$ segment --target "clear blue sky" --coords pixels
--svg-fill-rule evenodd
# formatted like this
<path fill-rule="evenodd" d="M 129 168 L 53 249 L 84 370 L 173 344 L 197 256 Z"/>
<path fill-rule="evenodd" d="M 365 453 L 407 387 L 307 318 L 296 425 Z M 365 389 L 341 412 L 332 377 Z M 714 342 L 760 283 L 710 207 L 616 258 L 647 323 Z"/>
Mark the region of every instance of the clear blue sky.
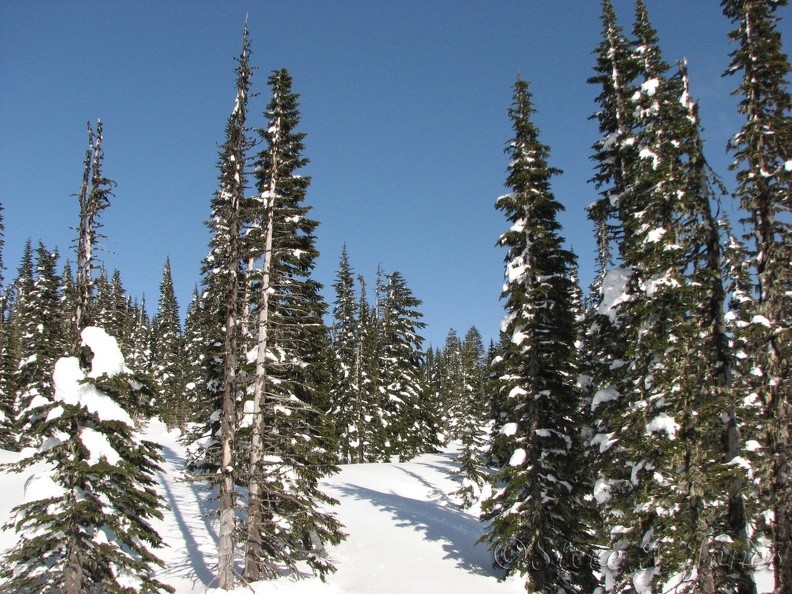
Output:
<path fill-rule="evenodd" d="M 209 202 L 217 186 L 217 151 L 234 98 L 234 56 L 239 54 L 244 19 L 248 13 L 258 96 L 251 105 L 253 123 L 258 125 L 269 94 L 266 79 L 271 69 L 288 68 L 301 99 L 302 124 L 313 182 L 306 199 L 319 226 L 317 280 L 325 284 L 328 304 L 343 243 L 347 242 L 352 268 L 373 284 L 378 264 L 387 272 L 400 271 L 423 307 L 427 343 L 441 346 L 450 327 L 462 334 L 474 324 L 486 339 L 497 338 L 504 253 L 493 245 L 509 225 L 492 204 L 504 190 L 507 160 L 502 150 L 511 134 L 507 112 L 516 75 L 530 81 L 543 142 L 551 146 L 551 164 L 565 171 L 552 188 L 567 209 L 562 218 L 565 236 L 578 254 L 584 286 L 592 279 L 594 241 L 584 208 L 596 198 L 589 155 L 598 135 L 592 116 L 597 89 L 585 83 L 595 62 L 591 52 L 600 40 L 599 0 L 503 0 L 496 2 L 458 0 L 238 1 L 75 1 L 3 0 L 0 4 L 0 201 L 6 210 L 5 280 L 14 278 L 25 239 L 40 240 L 69 257 L 78 217 L 77 199 L 86 142 L 86 121 L 104 120 L 105 174 L 118 183 L 113 201 L 102 217 L 108 253 L 101 254 L 108 270 L 119 269 L 129 294 L 146 297 L 149 314 L 155 313 L 164 259 L 170 256 L 180 308 L 184 313 L 207 251 Z M 710 162 L 730 185 L 725 143 L 741 124 L 731 92 L 738 80 L 720 77 L 729 62 L 728 24 L 716 0 L 647 0 L 667 61 L 688 58 L 694 96 L 700 100 Z M 614 0 L 621 24 L 629 32 L 633 15 L 632 0 Z M 792 36 L 790 9 L 781 10 L 786 51 Z"/>

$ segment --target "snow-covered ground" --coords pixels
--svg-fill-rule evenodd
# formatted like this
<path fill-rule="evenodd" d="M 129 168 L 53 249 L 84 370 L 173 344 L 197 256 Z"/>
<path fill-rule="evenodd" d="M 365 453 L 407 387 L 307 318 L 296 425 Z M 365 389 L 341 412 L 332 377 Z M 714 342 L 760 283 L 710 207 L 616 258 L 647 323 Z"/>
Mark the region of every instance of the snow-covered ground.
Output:
<path fill-rule="evenodd" d="M 363 593 L 504 594 L 524 592 L 523 581 L 518 577 L 498 582 L 501 574 L 493 569 L 493 559 L 486 546 L 474 544 L 482 534 L 482 527 L 475 514 L 460 511 L 447 494 L 458 487 L 447 475 L 454 464 L 454 454 L 422 455 L 409 463 L 348 465 L 324 482 L 325 491 L 341 501 L 335 510 L 349 537 L 331 550 L 338 570 L 323 583 L 317 578 L 256 583 L 241 591 L 260 593 L 276 592 L 285 594 L 320 593 Z M 160 476 L 161 492 L 171 509 L 155 527 L 169 547 L 157 552 L 166 564 L 157 577 L 176 589 L 177 594 L 220 593 L 213 583 L 216 546 L 214 521 L 206 495 L 200 486 L 181 480 L 184 453 L 175 433 L 169 433 L 161 423 L 151 422 L 145 437 L 161 444 L 166 461 Z M 22 501 L 26 474 L 0 474 L 0 523 L 9 518 L 11 508 Z M 13 531 L 0 532 L 0 552 L 11 546 L 15 538 Z M 0 450 L 0 463 L 14 462 L 18 455 Z"/>

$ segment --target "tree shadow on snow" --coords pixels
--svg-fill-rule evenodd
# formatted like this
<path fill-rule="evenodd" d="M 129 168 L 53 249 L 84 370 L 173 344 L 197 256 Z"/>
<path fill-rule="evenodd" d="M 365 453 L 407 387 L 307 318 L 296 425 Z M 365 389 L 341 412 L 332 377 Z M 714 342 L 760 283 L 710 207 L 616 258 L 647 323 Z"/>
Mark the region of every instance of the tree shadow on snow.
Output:
<path fill-rule="evenodd" d="M 499 573 L 493 569 L 493 559 L 486 546 L 475 544 L 482 534 L 483 526 L 477 519 L 459 510 L 447 506 L 452 504 L 444 493 L 433 501 L 418 500 L 392 493 L 386 493 L 348 483 L 343 485 L 336 485 L 336 489 L 349 496 L 361 500 L 367 500 L 379 508 L 391 514 L 399 527 L 410 527 L 423 533 L 425 541 L 442 542 L 445 558 L 455 561 L 457 567 L 474 574 L 493 577 L 501 577 Z M 405 470 L 409 474 L 417 478 L 432 488 L 433 492 L 440 493 L 438 489 L 413 473 Z"/>
<path fill-rule="evenodd" d="M 161 472 L 160 482 L 170 509 L 164 514 L 172 514 L 183 537 L 185 557 L 181 559 L 173 558 L 174 564 L 166 563 L 165 574 L 182 577 L 192 577 L 207 587 L 215 580 L 214 570 L 206 562 L 206 555 L 195 535 L 204 532 L 209 535 L 215 549 L 218 538 L 211 523 L 213 512 L 211 502 L 207 501 L 205 489 L 186 479 L 177 479 L 183 484 L 187 484 L 191 488 L 174 490 Z M 168 447 L 162 447 L 162 453 L 167 462 L 175 468 L 184 468 L 184 459 Z"/>

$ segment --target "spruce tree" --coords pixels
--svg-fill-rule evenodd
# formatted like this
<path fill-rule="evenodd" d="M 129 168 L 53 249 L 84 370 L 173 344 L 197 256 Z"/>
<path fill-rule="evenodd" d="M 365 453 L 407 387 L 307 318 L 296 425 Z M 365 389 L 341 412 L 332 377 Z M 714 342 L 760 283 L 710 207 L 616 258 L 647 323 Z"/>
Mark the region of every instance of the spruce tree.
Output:
<path fill-rule="evenodd" d="M 354 291 L 354 279 L 347 252 L 346 245 L 344 245 L 334 286 L 336 295 L 333 311 L 332 340 L 333 364 L 333 399 L 330 415 L 335 428 L 341 462 L 366 462 L 365 446 L 362 434 L 365 422 L 363 415 L 364 406 L 359 379 L 360 357 L 361 353 L 359 348 L 360 326 L 359 304 Z"/>
<path fill-rule="evenodd" d="M 169 427 L 182 427 L 186 424 L 187 406 L 184 397 L 183 341 L 179 311 L 174 289 L 169 258 L 166 257 L 160 289 L 158 311 L 153 325 L 152 342 L 152 369 L 157 388 L 155 404 L 156 411 Z"/>
<path fill-rule="evenodd" d="M 526 588 L 529 592 L 592 592 L 593 578 L 587 558 L 590 548 L 584 498 L 588 485 L 581 482 L 582 440 L 580 418 L 581 393 L 576 385 L 576 325 L 571 301 L 573 293 L 571 275 L 575 256 L 563 247 L 557 213 L 563 208 L 550 191 L 550 179 L 560 172 L 547 164 L 549 148 L 539 141 L 539 134 L 531 119 L 534 110 L 527 82 L 517 78 L 510 114 L 515 135 L 506 150 L 510 160 L 506 185 L 513 191 L 498 199 L 495 207 L 504 212 L 512 227 L 497 242 L 508 249 L 503 297 L 507 313 L 500 326 L 505 339 L 496 396 L 500 430 L 493 438 L 500 456 L 493 494 L 482 504 L 482 519 L 490 523 L 483 539 L 495 550 L 511 549 L 516 544 L 524 550 L 508 569 L 527 575 Z"/>
<path fill-rule="evenodd" d="M 251 146 L 246 127 L 250 82 L 252 74 L 249 62 L 250 51 L 247 26 L 245 26 L 241 53 L 237 59 L 235 103 L 226 126 L 226 136 L 219 153 L 219 189 L 212 198 L 210 219 L 206 223 L 211 233 L 209 254 L 204 260 L 202 270 L 205 289 L 203 303 L 206 369 L 205 382 L 199 389 L 202 401 L 197 407 L 210 410 L 212 415 L 200 420 L 196 428 L 186 437 L 189 459 L 188 467 L 194 472 L 205 476 L 211 485 L 218 488 L 219 516 L 217 582 L 220 589 L 233 590 L 236 576 L 234 565 L 237 524 L 236 519 L 238 468 L 239 461 L 235 443 L 238 420 L 238 398 L 242 389 L 238 377 L 244 360 L 243 343 L 240 330 L 243 315 L 242 288 L 245 281 L 244 256 L 241 236 L 244 224 L 243 204 L 246 190 L 245 164 L 247 151 Z"/>
<path fill-rule="evenodd" d="M 20 447 L 31 445 L 30 429 L 40 420 L 28 413 L 32 409 L 53 401 L 52 369 L 56 360 L 68 347 L 61 332 L 62 327 L 59 288 L 59 278 L 56 272 L 58 254 L 50 252 L 40 243 L 36 252 L 35 277 L 24 280 L 25 290 L 17 301 L 17 327 L 19 331 L 20 359 L 16 379 L 16 392 L 15 407 L 16 411 L 15 430 Z"/>
<path fill-rule="evenodd" d="M 20 540 L 6 555 L 1 575 L 5 592 L 61 592 L 68 594 L 95 592 L 135 593 L 174 591 L 153 577 L 153 567 L 164 565 L 149 549 L 162 547 L 162 540 L 149 524 L 150 518 L 161 518 L 163 503 L 155 488 L 161 459 L 157 445 L 139 438 L 139 428 L 118 402 L 137 400 L 131 393 L 149 383 L 128 369 L 115 340 L 97 327 L 88 327 L 82 331 L 82 343 L 93 355 L 90 369 L 83 369 L 77 357 L 62 357 L 54 364 L 53 380 L 53 399 L 32 400 L 25 414 L 37 420 L 31 430 L 34 440 L 42 445 L 9 469 L 13 472 L 22 472 L 37 463 L 47 463 L 47 469 L 35 472 L 26 484 L 25 501 L 12 510 L 12 517 L 5 527 L 15 529 Z"/>
<path fill-rule="evenodd" d="M 635 153 L 622 169 L 622 189 L 617 216 L 619 253 L 624 274 L 619 294 L 600 300 L 599 318 L 610 315 L 624 348 L 618 360 L 610 359 L 609 375 L 595 374 L 595 392 L 590 406 L 597 417 L 591 442 L 599 471 L 595 496 L 603 515 L 603 530 L 610 547 L 604 569 L 605 581 L 612 591 L 627 592 L 640 586 L 659 592 L 672 581 L 681 592 L 753 591 L 751 572 L 742 562 L 746 553 L 745 526 L 733 527 L 728 510 L 742 505 L 740 486 L 746 479 L 741 468 L 729 466 L 738 454 L 736 396 L 730 385 L 731 355 L 722 317 L 725 304 L 718 224 L 712 215 L 713 183 L 702 153 L 696 108 L 690 97 L 685 70 L 671 77 L 643 2 L 637 1 L 632 60 L 637 75 L 630 100 L 633 105 L 632 143 Z M 724 418 L 736 443 L 724 448 L 724 423 Z"/>
<path fill-rule="evenodd" d="M 433 450 L 437 444 L 437 411 L 434 406 L 426 397 L 422 383 L 421 367 L 423 363 L 423 338 L 418 334 L 426 325 L 421 321 L 422 315 L 418 309 L 422 302 L 414 296 L 401 273 L 395 272 L 385 276 L 387 282 L 383 285 L 382 314 L 380 323 L 381 349 L 379 354 L 380 384 L 383 396 L 383 420 L 387 423 L 388 449 L 390 455 L 398 456 L 400 461 L 406 461 L 421 453 Z"/>
<path fill-rule="evenodd" d="M 283 568 L 298 576 L 297 563 L 304 560 L 320 577 L 335 569 L 325 551 L 325 544 L 339 542 L 342 536 L 337 518 L 323 507 L 337 503 L 319 489 L 319 479 L 337 470 L 328 428 L 322 409 L 327 397 L 327 331 L 322 318 L 327 307 L 321 297 L 321 285 L 311 278 L 317 256 L 314 232 L 319 223 L 309 218 L 310 207 L 303 203 L 311 179 L 298 173 L 309 161 L 302 155 L 304 134 L 296 131 L 300 119 L 298 95 L 292 92 L 292 78 L 286 70 L 276 70 L 267 79 L 273 94 L 264 114 L 269 125 L 259 133 L 265 145 L 255 162 L 258 196 L 247 204 L 246 257 L 257 267 L 250 272 L 256 300 L 251 304 L 256 320 L 256 355 L 252 406 L 248 407 L 252 418 L 248 475 L 248 516 L 245 579 L 277 578 Z"/>
<path fill-rule="evenodd" d="M 484 350 L 481 335 L 475 327 L 471 327 L 465 335 L 461 350 L 461 366 L 463 382 L 458 421 L 457 438 L 461 444 L 461 449 L 457 460 L 460 466 L 457 475 L 461 482 L 461 487 L 454 493 L 462 499 L 462 507 L 470 507 L 479 500 L 486 478 L 484 471 L 483 452 L 486 442 L 487 405 L 485 395 L 485 387 Z"/>
<path fill-rule="evenodd" d="M 745 123 L 728 145 L 733 155 L 737 181 L 736 196 L 744 213 L 749 235 L 748 253 L 755 286 L 753 310 L 749 329 L 750 353 L 755 365 L 752 374 L 759 378 L 757 392 L 763 405 L 769 465 L 762 474 L 767 477 L 770 506 L 773 512 L 772 531 L 776 593 L 792 590 L 792 455 L 789 450 L 792 438 L 792 398 L 789 385 L 791 353 L 792 276 L 789 267 L 792 251 L 789 216 L 792 203 L 792 99 L 788 89 L 791 65 L 783 50 L 777 10 L 787 5 L 787 0 L 723 0 L 723 13 L 735 26 L 728 36 L 736 45 L 727 74 L 740 77 L 740 84 L 734 93 L 740 97 L 739 111 L 745 118 Z"/>

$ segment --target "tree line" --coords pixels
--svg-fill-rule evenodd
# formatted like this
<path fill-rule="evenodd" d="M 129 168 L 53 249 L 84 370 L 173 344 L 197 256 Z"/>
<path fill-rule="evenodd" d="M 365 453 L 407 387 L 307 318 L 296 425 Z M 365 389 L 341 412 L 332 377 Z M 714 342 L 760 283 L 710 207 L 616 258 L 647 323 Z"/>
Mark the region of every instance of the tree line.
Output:
<path fill-rule="evenodd" d="M 235 98 L 218 157 L 219 186 L 210 203 L 210 246 L 182 328 L 168 260 L 164 267 L 156 315 L 128 297 L 118 271 L 109 276 L 96 259 L 101 211 L 109 205 L 114 183 L 102 175 L 101 122 L 90 132 L 83 179 L 74 277 L 68 259 L 58 275 L 58 253 L 28 242 L 15 278 L 2 292 L 0 383 L 0 446 L 25 453 L 15 472 L 43 459 L 59 470 L 42 478 L 56 486 L 17 508 L 11 524 L 21 535 L 1 574 L 15 591 L 163 591 L 152 572 L 159 539 L 145 520 L 162 512 L 151 478 L 162 459 L 155 446 L 138 438 L 133 428 L 155 415 L 183 432 L 190 478 L 211 488 L 218 502 L 217 586 L 230 590 L 240 580 L 269 579 L 307 567 L 322 578 L 336 569 L 325 548 L 346 536 L 319 481 L 345 464 L 405 460 L 456 442 L 460 506 L 480 504 L 486 542 L 509 572 L 524 574 L 530 592 L 723 592 L 754 593 L 758 557 L 769 550 L 778 593 L 792 590 L 789 358 L 791 125 L 790 67 L 776 23 L 785 0 L 723 0 L 723 14 L 734 24 L 730 68 L 745 123 L 729 143 L 744 236 L 735 232 L 719 205 L 729 192 L 705 159 L 701 117 L 685 62 L 667 63 L 643 0 L 637 0 L 631 34 L 622 30 L 610 0 L 602 0 L 602 33 L 589 83 L 599 89 L 594 117 L 601 133 L 591 153 L 598 199 L 587 209 L 597 241 L 597 275 L 587 294 L 579 287 L 576 256 L 566 248 L 551 180 L 562 173 L 550 164 L 550 148 L 540 140 L 529 83 L 518 77 L 513 88 L 506 193 L 494 203 L 510 224 L 496 244 L 505 249 L 504 319 L 497 344 L 485 346 L 476 327 L 461 338 L 451 329 L 444 345 L 424 350 L 420 304 L 399 272 L 378 271 L 373 287 L 354 273 L 346 246 L 341 253 L 331 309 L 313 275 L 317 221 L 311 219 L 298 97 L 286 69 L 271 72 L 263 129 L 248 123 L 253 69 L 247 27 L 237 61 Z M 80 386 L 91 386 L 104 408 L 80 399 Z M 120 353 L 110 367 L 96 350 L 109 344 Z M 111 526 L 107 514 L 127 519 Z M 107 501 L 125 502 L 111 511 Z"/>

